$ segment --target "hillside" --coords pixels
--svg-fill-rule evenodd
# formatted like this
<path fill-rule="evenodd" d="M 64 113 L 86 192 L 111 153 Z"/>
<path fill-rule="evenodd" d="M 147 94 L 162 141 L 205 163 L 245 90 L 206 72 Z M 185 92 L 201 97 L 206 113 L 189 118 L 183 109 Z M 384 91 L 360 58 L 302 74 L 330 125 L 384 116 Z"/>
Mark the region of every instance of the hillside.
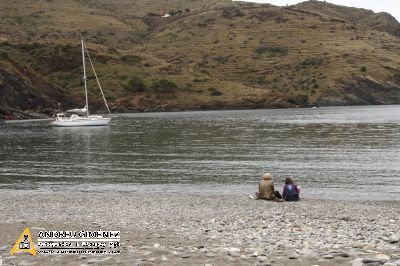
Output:
<path fill-rule="evenodd" d="M 14 89 L 17 96 L 4 98 L 0 105 L 20 109 L 35 109 L 39 111 L 56 108 L 62 93 L 68 94 L 61 103 L 63 108 L 83 106 L 81 72 L 80 38 L 85 39 L 111 107 L 115 111 L 141 111 L 291 107 L 317 105 L 386 104 L 400 103 L 400 62 L 399 23 L 388 14 L 312 1 L 289 7 L 276 7 L 268 5 L 226 1 L 174 0 L 167 1 L 89 0 L 66 0 L 16 1 L 5 0 L 0 2 L 0 68 L 0 93 Z M 25 80 L 28 73 L 42 82 L 34 83 L 25 82 L 13 87 L 9 77 L 15 76 Z M 101 110 L 101 99 L 96 90 L 90 90 L 91 107 Z M 39 98 L 31 98 L 32 106 L 17 105 L 16 97 L 21 103 L 29 93 L 34 93 Z M 25 69 L 27 73 L 9 71 L 10 61 Z M 160 12 L 173 14 L 167 18 L 160 18 Z M 90 73 L 89 87 L 94 88 L 93 77 Z"/>
<path fill-rule="evenodd" d="M 359 8 L 354 8 L 343 6 L 331 4 L 327 2 L 315 1 L 307 1 L 293 6 L 293 9 L 297 9 L 314 12 L 315 13 L 352 22 L 355 24 L 362 25 L 366 26 L 370 28 L 389 33 L 398 37 L 400 37 L 400 24 L 393 16 L 388 13 L 383 12 L 375 13 L 370 10 Z"/>

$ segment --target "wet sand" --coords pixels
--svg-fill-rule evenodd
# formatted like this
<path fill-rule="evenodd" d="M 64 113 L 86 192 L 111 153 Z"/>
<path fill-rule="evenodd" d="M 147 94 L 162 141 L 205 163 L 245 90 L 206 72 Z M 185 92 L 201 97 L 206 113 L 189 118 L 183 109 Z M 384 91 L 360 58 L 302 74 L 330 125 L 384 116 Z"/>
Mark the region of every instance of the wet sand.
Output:
<path fill-rule="evenodd" d="M 143 195 L 100 193 L 26 193 L 22 191 L 3 191 L 0 195 L 0 255 L 3 265 L 23 264 L 50 265 L 58 264 L 73 265 L 111 265 L 115 264 L 128 265 L 150 265 L 154 264 L 175 265 L 352 265 L 400 265 L 400 202 L 377 202 L 304 199 L 295 203 L 279 203 L 249 199 L 244 196 L 200 196 L 178 195 Z M 25 227 L 29 227 L 35 243 L 39 230 L 121 230 L 121 255 L 39 255 L 35 257 L 25 254 L 10 255 L 10 249 Z"/>

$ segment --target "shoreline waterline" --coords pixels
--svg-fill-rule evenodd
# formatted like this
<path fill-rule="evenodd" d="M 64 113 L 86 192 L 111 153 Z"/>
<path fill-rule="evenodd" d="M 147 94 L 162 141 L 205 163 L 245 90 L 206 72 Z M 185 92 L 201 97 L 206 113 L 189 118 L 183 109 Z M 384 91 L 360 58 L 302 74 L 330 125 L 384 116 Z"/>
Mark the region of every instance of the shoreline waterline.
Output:
<path fill-rule="evenodd" d="M 246 197 L 254 195 L 258 188 L 258 184 L 235 185 L 211 184 L 204 185 L 198 184 L 120 184 L 109 185 L 83 184 L 74 186 L 68 185 L 67 189 L 63 188 L 63 184 L 53 185 L 55 184 L 48 184 L 48 188 L 44 189 L 42 184 L 37 188 L 28 188 L 22 183 L 20 189 L 11 189 L 0 187 L 0 192 L 5 193 L 9 193 L 15 195 L 62 195 L 66 193 L 73 195 L 79 195 L 83 193 L 90 195 L 105 194 L 119 196 L 124 196 L 128 195 L 137 196 L 147 196 L 155 194 L 176 197 L 223 197 L 227 196 Z M 348 189 L 348 194 L 343 195 L 343 190 L 333 191 L 322 190 L 319 188 L 305 188 L 301 187 L 301 198 L 309 200 L 349 202 L 400 202 L 396 193 L 388 193 L 384 194 L 372 191 L 361 193 L 352 194 L 352 190 Z M 275 185 L 275 189 L 282 193 L 279 186 Z"/>

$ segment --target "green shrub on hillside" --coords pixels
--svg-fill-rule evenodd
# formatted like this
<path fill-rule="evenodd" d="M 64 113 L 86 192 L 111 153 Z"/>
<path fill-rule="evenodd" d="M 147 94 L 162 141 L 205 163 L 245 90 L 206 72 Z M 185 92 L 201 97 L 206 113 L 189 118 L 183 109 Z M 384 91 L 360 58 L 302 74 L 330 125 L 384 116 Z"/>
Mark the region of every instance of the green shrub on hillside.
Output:
<path fill-rule="evenodd" d="M 20 44 L 19 47 L 20 48 L 23 50 L 30 51 L 36 49 L 40 47 L 40 44 L 33 42 L 34 43 L 30 43 Z"/>
<path fill-rule="evenodd" d="M 202 82 L 206 82 L 209 80 L 207 78 L 201 79 L 196 78 L 192 80 L 194 81 L 193 82 L 199 83 Z"/>
<path fill-rule="evenodd" d="M 245 13 L 238 7 L 224 7 L 222 10 L 222 17 L 224 17 L 226 19 L 234 19 L 236 17 L 241 17 L 245 15 Z"/>
<path fill-rule="evenodd" d="M 175 82 L 164 79 L 160 80 L 153 81 L 151 88 L 156 92 L 166 93 L 170 93 L 175 92 L 178 88 L 178 86 Z"/>
<path fill-rule="evenodd" d="M 151 12 L 146 13 L 146 16 L 151 17 L 160 17 L 160 14 L 155 13 Z"/>
<path fill-rule="evenodd" d="M 324 60 L 322 59 L 324 58 L 316 57 L 312 57 L 314 58 L 306 59 L 301 63 L 304 66 L 318 66 L 322 64 Z"/>
<path fill-rule="evenodd" d="M 213 96 L 219 96 L 223 94 L 223 93 L 219 91 L 219 90 L 214 87 L 210 87 L 209 89 L 208 87 L 208 91 L 210 91 L 210 95 Z"/>
<path fill-rule="evenodd" d="M 127 86 L 129 90 L 137 92 L 142 92 L 146 90 L 146 86 L 143 80 L 140 78 L 136 76 L 133 76 L 128 82 L 128 86 Z"/>
<path fill-rule="evenodd" d="M 259 76 L 256 81 L 257 84 L 262 85 L 268 84 L 268 81 L 265 76 Z"/>
<path fill-rule="evenodd" d="M 289 21 L 289 19 L 282 15 L 279 15 L 275 17 L 275 22 L 279 24 L 280 23 L 287 23 L 285 22 Z"/>
<path fill-rule="evenodd" d="M 141 59 L 141 58 L 135 55 L 125 55 L 121 57 L 121 60 L 126 63 L 134 64 L 139 62 Z"/>
<path fill-rule="evenodd" d="M 283 46 L 275 46 L 265 45 L 265 44 L 260 46 L 254 51 L 258 54 L 264 54 L 270 56 L 282 56 L 287 55 L 288 51 L 288 48 Z"/>
<path fill-rule="evenodd" d="M 150 32 L 148 31 L 136 31 L 135 33 L 134 31 L 133 37 L 134 41 L 142 41 L 146 39 L 150 34 Z"/>
<path fill-rule="evenodd" d="M 0 53 L 0 58 L 8 59 L 6 58 L 8 58 L 8 54 L 6 52 L 2 51 Z"/>
<path fill-rule="evenodd" d="M 2 41 L 1 43 L 0 41 L 0 46 L 11 46 L 11 43 L 7 41 Z"/>
<path fill-rule="evenodd" d="M 367 72 L 367 67 L 363 66 L 360 68 L 361 73 L 362 72 Z"/>
<path fill-rule="evenodd" d="M 222 56 L 216 56 L 212 58 L 214 60 L 218 62 L 219 63 L 224 64 L 228 62 L 228 59 L 226 57 Z"/>

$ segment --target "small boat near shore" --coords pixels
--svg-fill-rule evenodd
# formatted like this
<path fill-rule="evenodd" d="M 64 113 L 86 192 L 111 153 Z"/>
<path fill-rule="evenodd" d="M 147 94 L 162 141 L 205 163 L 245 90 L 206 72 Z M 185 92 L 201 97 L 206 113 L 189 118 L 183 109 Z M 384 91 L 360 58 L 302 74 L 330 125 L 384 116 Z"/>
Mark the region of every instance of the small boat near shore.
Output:
<path fill-rule="evenodd" d="M 70 127 L 91 126 L 106 126 L 111 121 L 111 117 L 103 117 L 102 115 L 98 115 L 80 116 L 73 114 L 69 117 L 68 117 L 63 113 L 58 113 L 55 119 L 52 123 L 53 126 L 64 127 Z"/>
<path fill-rule="evenodd" d="M 85 102 L 86 104 L 84 108 L 79 108 L 67 110 L 66 113 L 59 113 L 54 117 L 54 121 L 50 124 L 57 127 L 71 127 L 94 126 L 104 126 L 108 125 L 111 120 L 109 108 L 101 86 L 89 54 L 87 48 L 81 39 L 82 50 L 83 70 L 83 77 L 85 93 Z M 85 50 L 90 63 L 95 77 L 106 107 L 108 111 L 108 116 L 98 115 L 90 115 L 89 110 L 87 86 L 86 66 L 85 61 Z"/>

